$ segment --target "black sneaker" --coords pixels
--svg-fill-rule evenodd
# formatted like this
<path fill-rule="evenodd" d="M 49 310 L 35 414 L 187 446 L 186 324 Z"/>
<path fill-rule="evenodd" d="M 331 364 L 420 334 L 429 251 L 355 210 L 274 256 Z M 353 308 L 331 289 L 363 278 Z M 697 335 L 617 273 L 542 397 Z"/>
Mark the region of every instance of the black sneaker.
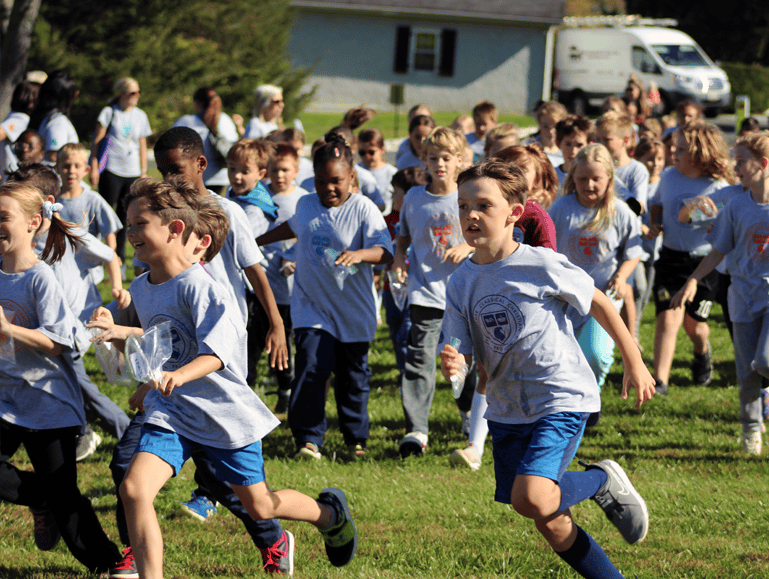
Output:
<path fill-rule="evenodd" d="M 657 377 L 655 380 L 655 395 L 666 396 L 668 395 L 668 386 Z"/>
<path fill-rule="evenodd" d="M 290 398 L 291 396 L 291 389 L 286 391 L 278 391 L 278 399 L 274 411 L 275 414 L 284 414 L 288 412 Z"/>
<path fill-rule="evenodd" d="M 598 412 L 590 413 L 588 418 L 586 422 L 586 428 L 596 427 L 599 423 L 602 415 L 600 409 Z"/>
<path fill-rule="evenodd" d="M 711 346 L 708 342 L 707 351 L 701 354 L 695 353 L 693 359 L 691 367 L 692 371 L 692 379 L 695 384 L 702 385 L 707 385 L 712 379 L 713 369 L 711 359 Z"/>
<path fill-rule="evenodd" d="M 37 508 L 29 507 L 34 519 L 33 533 L 35 544 L 38 549 L 42 551 L 50 551 L 59 543 L 61 536 L 51 511 L 46 508 Z"/>
<path fill-rule="evenodd" d="M 351 562 L 357 549 L 358 539 L 357 531 L 352 519 L 348 504 L 344 492 L 335 488 L 326 488 L 319 495 L 318 502 L 334 509 L 337 523 L 329 528 L 320 530 L 325 542 L 327 555 L 331 564 L 337 567 L 342 567 Z"/>
<path fill-rule="evenodd" d="M 596 469 L 602 469 L 607 475 L 607 481 L 596 494 L 593 499 L 602 509 L 626 541 L 632 545 L 643 541 L 648 531 L 649 520 L 647 508 L 643 499 L 633 486 L 621 466 L 612 460 L 604 460 L 587 466 L 585 470 Z"/>

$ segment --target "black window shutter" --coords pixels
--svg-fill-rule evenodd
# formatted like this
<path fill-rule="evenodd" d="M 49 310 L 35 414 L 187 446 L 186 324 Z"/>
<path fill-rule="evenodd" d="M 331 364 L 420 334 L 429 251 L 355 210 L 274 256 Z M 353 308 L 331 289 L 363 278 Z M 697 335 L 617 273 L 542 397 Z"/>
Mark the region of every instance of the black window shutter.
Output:
<path fill-rule="evenodd" d="M 409 57 L 410 51 L 409 46 L 411 34 L 411 30 L 410 26 L 398 26 L 396 30 L 394 64 L 393 69 L 395 73 L 407 73 L 409 68 Z"/>
<path fill-rule="evenodd" d="M 439 69 L 438 74 L 442 76 L 450 77 L 454 75 L 455 67 L 456 42 L 457 34 L 456 29 L 443 29 L 441 33 L 441 49 Z"/>

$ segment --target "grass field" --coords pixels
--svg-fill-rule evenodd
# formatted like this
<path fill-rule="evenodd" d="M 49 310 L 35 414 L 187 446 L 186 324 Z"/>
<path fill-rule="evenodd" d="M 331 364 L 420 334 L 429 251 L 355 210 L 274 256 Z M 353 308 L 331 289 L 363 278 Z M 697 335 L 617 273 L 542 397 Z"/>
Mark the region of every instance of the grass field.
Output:
<path fill-rule="evenodd" d="M 452 470 L 446 460 L 453 449 L 465 446 L 456 409 L 447 383 L 439 382 L 432 413 L 430 444 L 426 457 L 400 460 L 396 444 L 404 434 L 394 358 L 385 327 L 380 327 L 371 349 L 371 435 L 367 458 L 356 462 L 346 460 L 331 393 L 328 405 L 330 427 L 321 463 L 293 462 L 294 444 L 284 424 L 264 440 L 268 483 L 274 488 L 293 488 L 314 496 L 325 486 L 337 486 L 346 490 L 361 538 L 357 558 L 345 569 L 332 568 L 326 559 L 320 535 L 310 525 L 288 522 L 284 525 L 297 537 L 295 576 L 306 578 L 476 578 L 493 576 L 509 578 L 576 578 L 536 533 L 532 524 L 506 506 L 493 502 L 494 481 L 491 445 L 487 442 L 483 465 L 479 472 Z M 767 492 L 767 459 L 742 455 L 739 449 L 738 399 L 730 340 L 717 311 L 712 320 L 715 379 L 706 387 L 690 386 L 691 346 L 683 335 L 679 341 L 668 398 L 654 399 L 638 411 L 619 399 L 621 367 L 616 364 L 602 393 L 604 406 L 601 424 L 587 432 L 576 458 L 591 462 L 608 457 L 622 464 L 648 504 L 651 522 L 646 542 L 628 547 L 597 506 L 589 500 L 572 509 L 576 520 L 594 536 L 627 578 L 760 578 L 769 576 L 769 500 Z M 205 524 L 175 515 L 176 501 L 188 499 L 194 486 L 192 467 L 188 465 L 162 491 L 155 502 L 165 540 L 165 571 L 168 578 L 259 577 L 261 560 L 239 521 L 223 509 Z M 88 576 L 61 542 L 52 552 L 37 552 L 32 539 L 32 517 L 26 508 L 0 503 L 0 579 L 63 579 Z M 108 535 L 116 541 L 115 494 L 108 467 L 115 441 L 102 432 L 104 441 L 96 453 L 79 466 L 80 487 L 93 503 Z M 125 408 L 129 390 L 106 384 L 91 354 L 86 363 L 101 387 Z M 653 316 L 650 308 L 643 319 L 642 344 L 647 355 L 652 351 Z M 23 450 L 12 459 L 19 467 L 30 468 Z"/>

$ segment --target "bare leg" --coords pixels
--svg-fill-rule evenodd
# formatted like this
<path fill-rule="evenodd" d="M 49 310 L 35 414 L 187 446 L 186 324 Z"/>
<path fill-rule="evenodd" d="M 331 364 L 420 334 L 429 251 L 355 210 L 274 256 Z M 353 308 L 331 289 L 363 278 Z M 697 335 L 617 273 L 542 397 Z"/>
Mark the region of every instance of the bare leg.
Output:
<path fill-rule="evenodd" d="M 289 489 L 271 491 L 264 481 L 253 485 L 243 486 L 231 484 L 233 490 L 239 498 L 250 515 L 255 519 L 262 520 L 274 518 L 309 522 L 321 530 L 330 525 L 333 512 L 331 508 L 318 502 L 314 499 L 297 491 Z"/>
<path fill-rule="evenodd" d="M 693 344 L 695 353 L 701 354 L 706 352 L 708 348 L 709 328 L 707 322 L 700 322 L 691 317 L 687 314 L 684 318 L 683 324 L 686 332 Z"/>
<path fill-rule="evenodd" d="M 675 351 L 676 341 L 678 332 L 683 322 L 684 316 L 683 308 L 682 309 L 666 310 L 657 315 L 655 332 L 654 353 L 654 376 L 666 384 L 668 383 L 670 372 Z"/>
<path fill-rule="evenodd" d="M 568 510 L 557 512 L 561 499 L 561 490 L 557 483 L 550 479 L 542 477 L 529 475 L 518 475 L 515 479 L 511 495 L 511 501 L 515 511 L 527 518 L 533 519 L 537 529 L 555 551 L 560 552 L 565 551 L 573 545 L 577 535 L 577 529 Z"/>

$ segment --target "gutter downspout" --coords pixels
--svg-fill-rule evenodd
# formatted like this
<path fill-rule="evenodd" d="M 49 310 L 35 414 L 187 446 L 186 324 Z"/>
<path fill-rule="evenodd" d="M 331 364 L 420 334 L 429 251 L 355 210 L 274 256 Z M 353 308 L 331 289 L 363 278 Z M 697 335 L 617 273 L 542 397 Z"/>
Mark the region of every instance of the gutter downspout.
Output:
<path fill-rule="evenodd" d="M 551 100 L 552 92 L 551 93 L 554 58 L 554 51 L 556 26 L 552 26 L 548 28 L 546 36 L 546 41 L 544 65 L 542 93 L 542 100 L 546 102 Z"/>

